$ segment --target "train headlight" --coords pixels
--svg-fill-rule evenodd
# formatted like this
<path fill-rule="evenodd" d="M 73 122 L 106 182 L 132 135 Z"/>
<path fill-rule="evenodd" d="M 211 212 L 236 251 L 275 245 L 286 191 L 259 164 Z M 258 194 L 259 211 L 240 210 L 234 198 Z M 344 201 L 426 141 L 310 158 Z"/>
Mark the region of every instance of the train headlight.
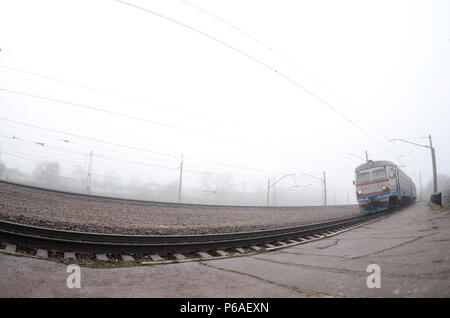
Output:
<path fill-rule="evenodd" d="M 357 194 L 360 195 L 364 192 L 360 189 L 360 190 L 357 191 Z"/>
<path fill-rule="evenodd" d="M 389 190 L 389 186 L 383 185 L 382 189 L 385 190 Z"/>

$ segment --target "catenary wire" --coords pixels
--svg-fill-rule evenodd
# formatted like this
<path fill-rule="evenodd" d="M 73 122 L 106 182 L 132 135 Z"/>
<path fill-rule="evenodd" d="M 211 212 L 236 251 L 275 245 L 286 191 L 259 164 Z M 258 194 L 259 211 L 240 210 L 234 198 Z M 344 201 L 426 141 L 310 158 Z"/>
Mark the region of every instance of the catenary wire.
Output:
<path fill-rule="evenodd" d="M 148 13 L 181 26 L 212 40 L 244 56 L 280 76 L 295 86 L 299 88 L 316 99 L 350 123 L 362 132 L 378 145 L 391 155 L 392 157 L 397 158 L 394 154 L 382 144 L 376 140 L 373 136 L 343 113 L 334 107 L 323 99 L 288 76 L 261 60 L 232 45 L 231 45 L 224 41 L 207 33 L 180 21 L 144 7 L 136 5 L 132 3 L 121 0 L 112 0 L 126 6 Z"/>

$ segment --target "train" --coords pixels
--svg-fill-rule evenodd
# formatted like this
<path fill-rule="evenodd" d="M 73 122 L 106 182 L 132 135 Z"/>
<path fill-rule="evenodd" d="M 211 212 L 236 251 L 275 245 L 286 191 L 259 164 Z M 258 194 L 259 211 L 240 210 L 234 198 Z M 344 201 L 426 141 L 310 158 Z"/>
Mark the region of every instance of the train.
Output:
<path fill-rule="evenodd" d="M 412 179 L 395 164 L 389 161 L 377 161 L 369 160 L 355 168 L 355 179 L 353 183 L 356 187 L 356 195 L 360 210 L 362 215 L 384 211 L 396 207 L 405 206 L 414 203 L 417 196 L 416 187 Z"/>

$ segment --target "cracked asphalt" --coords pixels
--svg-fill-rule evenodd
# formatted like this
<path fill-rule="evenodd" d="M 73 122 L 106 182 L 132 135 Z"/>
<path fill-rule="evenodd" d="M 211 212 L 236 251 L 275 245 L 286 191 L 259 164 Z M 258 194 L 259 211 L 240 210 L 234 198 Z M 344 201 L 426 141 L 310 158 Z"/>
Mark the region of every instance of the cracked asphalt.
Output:
<path fill-rule="evenodd" d="M 251 256 L 199 262 L 107 269 L 81 268 L 81 289 L 69 289 L 66 285 L 67 274 L 65 265 L 29 258 L 0 254 L 0 297 L 244 297 L 450 297 L 450 212 L 445 210 L 433 211 L 424 203 L 418 203 L 401 211 L 375 222 L 332 237 L 271 252 Z M 368 264 L 377 264 L 380 268 L 381 288 L 368 288 L 366 282 L 370 273 L 366 271 Z"/>

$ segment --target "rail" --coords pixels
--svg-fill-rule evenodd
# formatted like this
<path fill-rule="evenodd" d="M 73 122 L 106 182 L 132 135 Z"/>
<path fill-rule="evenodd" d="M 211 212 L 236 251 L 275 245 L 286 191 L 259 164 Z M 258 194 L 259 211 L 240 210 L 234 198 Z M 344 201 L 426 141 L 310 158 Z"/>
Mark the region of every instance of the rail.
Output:
<path fill-rule="evenodd" d="M 0 221 L 0 236 L 26 241 L 34 246 L 43 246 L 47 248 L 62 248 L 77 251 L 85 251 L 94 250 L 98 252 L 126 252 L 131 253 L 152 251 L 160 253 L 185 252 L 245 246 L 263 244 L 278 241 L 306 237 L 340 228 L 348 227 L 377 218 L 392 211 L 388 211 L 367 216 L 358 216 L 311 224 L 292 227 L 245 232 L 224 233 L 201 235 L 128 235 L 70 231 L 27 225 L 6 221 Z"/>

